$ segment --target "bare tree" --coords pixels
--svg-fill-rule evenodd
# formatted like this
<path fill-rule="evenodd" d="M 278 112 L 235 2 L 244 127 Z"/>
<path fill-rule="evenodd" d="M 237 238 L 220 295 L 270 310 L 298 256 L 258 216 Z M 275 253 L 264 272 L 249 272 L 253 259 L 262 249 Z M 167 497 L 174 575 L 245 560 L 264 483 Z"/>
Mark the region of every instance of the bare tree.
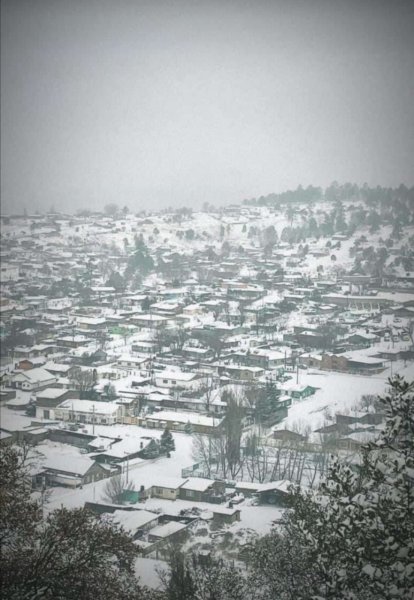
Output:
<path fill-rule="evenodd" d="M 216 379 L 212 373 L 206 373 L 203 378 L 203 383 L 201 389 L 205 400 L 206 410 L 208 413 L 210 410 L 210 405 L 213 393 L 215 389 L 217 389 L 216 383 Z"/>
<path fill-rule="evenodd" d="M 71 383 L 80 391 L 81 397 L 89 395 L 92 391 L 95 385 L 96 381 L 96 377 L 94 371 L 87 369 L 83 370 L 78 367 L 73 373 L 71 377 Z"/>
<path fill-rule="evenodd" d="M 236 396 L 233 392 L 225 390 L 221 399 L 227 403 L 227 409 L 221 433 L 217 439 L 217 445 L 219 452 L 219 457 L 224 477 L 229 473 L 232 478 L 235 478 L 242 468 L 243 462 L 243 457 L 241 451 L 241 441 L 243 429 L 243 419 L 245 412 L 245 408 L 240 398 Z"/>
<path fill-rule="evenodd" d="M 246 467 L 251 481 L 257 481 L 262 484 L 268 477 L 270 468 L 269 455 L 269 450 L 266 446 L 262 444 L 260 436 L 254 433 L 246 437 L 244 451 Z"/>
<path fill-rule="evenodd" d="M 132 481 L 127 482 L 125 477 L 120 474 L 110 478 L 106 483 L 103 490 L 104 494 L 103 496 L 104 500 L 109 502 L 113 504 L 124 504 L 124 492 L 128 490 L 134 490 L 134 485 Z"/>
<path fill-rule="evenodd" d="M 193 436 L 193 444 L 192 455 L 195 460 L 203 464 L 205 468 L 204 472 L 207 478 L 212 477 L 213 465 L 214 463 L 216 466 L 216 470 L 217 472 L 218 464 L 216 458 L 217 448 L 215 442 L 212 437 L 207 435 L 198 434 Z"/>

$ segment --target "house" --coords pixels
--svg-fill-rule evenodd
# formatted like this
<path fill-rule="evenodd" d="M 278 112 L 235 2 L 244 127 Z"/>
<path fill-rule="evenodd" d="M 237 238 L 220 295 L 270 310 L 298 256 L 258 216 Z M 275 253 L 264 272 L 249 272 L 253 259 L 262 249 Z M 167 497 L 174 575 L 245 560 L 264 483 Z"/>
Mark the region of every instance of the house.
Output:
<path fill-rule="evenodd" d="M 357 431 L 340 438 L 338 444 L 341 449 L 345 449 L 351 451 L 357 451 L 361 449 L 361 447 L 366 445 L 371 442 L 374 442 L 378 437 L 378 432 L 372 431 Z"/>
<path fill-rule="evenodd" d="M 148 489 L 147 492 L 148 496 L 153 497 L 164 499 L 175 500 L 179 497 L 179 493 L 181 486 L 188 480 L 184 478 L 162 477 Z"/>
<path fill-rule="evenodd" d="M 141 357 L 143 356 L 136 356 L 125 354 L 120 356 L 117 361 L 117 365 L 128 371 L 134 372 L 132 374 L 137 374 L 140 370 L 147 369 L 151 359 L 147 356 Z"/>
<path fill-rule="evenodd" d="M 135 539 L 139 539 L 145 531 L 147 531 L 158 524 L 159 518 L 158 514 L 145 510 L 138 510 L 126 511 L 121 509 L 113 511 L 113 522 L 123 527 L 125 531 L 131 535 Z"/>
<path fill-rule="evenodd" d="M 165 316 L 154 314 L 147 314 L 141 315 L 134 315 L 134 316 L 130 318 L 130 323 L 134 325 L 140 329 L 158 330 L 166 328 L 169 323 L 169 318 Z"/>
<path fill-rule="evenodd" d="M 97 449 L 94 456 L 98 463 L 120 463 L 137 458 L 147 459 L 159 457 L 160 451 L 160 447 L 158 441 L 154 438 L 147 436 L 129 437 L 104 446 L 106 446 L 103 450 Z"/>
<path fill-rule="evenodd" d="M 33 357 L 35 358 L 28 359 L 26 358 L 19 361 L 16 366 L 17 369 L 23 371 L 30 370 L 36 368 L 43 367 L 46 363 L 46 358 L 42 357 Z"/>
<path fill-rule="evenodd" d="M 275 430 L 272 435 L 273 439 L 282 441 L 283 442 L 302 442 L 306 441 L 305 436 L 293 431 L 286 429 L 281 429 L 279 430 Z"/>
<path fill-rule="evenodd" d="M 92 342 L 91 338 L 86 337 L 82 335 L 69 335 L 65 336 L 57 337 L 57 343 L 61 346 L 67 348 L 80 348 L 86 346 Z"/>
<path fill-rule="evenodd" d="M 286 352 L 283 352 L 266 348 L 256 348 L 251 351 L 247 353 L 246 358 L 249 362 L 245 363 L 251 366 L 256 366 L 261 367 L 265 369 L 273 369 L 282 366 L 286 364 Z"/>
<path fill-rule="evenodd" d="M 364 354 L 356 352 L 345 353 L 344 357 L 347 361 L 347 371 L 350 373 L 370 375 L 375 374 L 381 373 L 385 367 L 384 360 L 380 358 L 375 358 L 372 356 L 365 356 Z"/>
<path fill-rule="evenodd" d="M 27 391 L 37 391 L 53 385 L 57 380 L 57 378 L 45 369 L 40 367 L 41 368 L 36 368 L 15 374 L 11 379 L 11 386 L 15 388 Z"/>
<path fill-rule="evenodd" d="M 242 494 L 246 497 L 251 497 L 256 494 L 260 486 L 260 484 L 256 482 L 249 482 L 239 481 L 241 482 L 236 482 L 235 491 L 237 495 Z"/>
<path fill-rule="evenodd" d="M 289 382 L 287 382 L 280 384 L 280 389 L 284 391 L 286 395 L 290 396 L 293 399 L 298 400 L 302 400 L 314 394 L 318 389 L 309 385 L 296 384 Z"/>
<path fill-rule="evenodd" d="M 149 428 L 159 428 L 164 429 L 167 425 L 170 430 L 184 431 L 187 425 L 190 424 L 193 432 L 198 433 L 213 433 L 220 429 L 223 421 L 223 417 L 212 417 L 190 412 L 168 411 L 162 411 L 153 413 L 149 416 L 142 419 L 140 424 Z"/>
<path fill-rule="evenodd" d="M 191 389 L 196 389 L 201 388 L 204 382 L 202 376 L 198 373 L 165 370 L 155 375 L 155 383 L 157 387 L 164 388 Z"/>
<path fill-rule="evenodd" d="M 35 476 L 37 482 L 40 482 L 44 477 L 47 485 L 56 485 L 75 488 L 85 484 L 103 479 L 110 475 L 110 471 L 87 456 L 71 456 L 69 461 L 67 456 L 56 453 L 46 458 L 42 465 L 41 469 Z"/>
<path fill-rule="evenodd" d="M 220 507 L 222 506 L 214 508 L 212 511 L 213 513 L 213 522 L 219 525 L 230 524 L 240 520 L 240 513 L 241 513 L 240 509 L 235 508 L 231 507 Z"/>
<path fill-rule="evenodd" d="M 225 483 L 220 481 L 195 477 L 197 478 L 190 478 L 179 488 L 179 499 L 188 500 L 199 502 L 209 502 L 218 503 L 224 500 Z"/>
<path fill-rule="evenodd" d="M 48 387 L 36 393 L 36 418 L 41 419 L 55 419 L 55 410 L 58 405 L 73 395 L 75 393 L 56 387 Z"/>
<path fill-rule="evenodd" d="M 369 333 L 363 332 L 365 333 L 355 333 L 348 335 L 345 339 L 355 347 L 367 348 L 379 341 L 379 337 L 375 334 Z"/>
<path fill-rule="evenodd" d="M 95 332 L 98 331 L 102 331 L 106 326 L 106 319 L 103 317 L 78 317 L 76 322 L 78 329 L 83 330 Z"/>
<path fill-rule="evenodd" d="M 183 534 L 187 531 L 188 527 L 188 523 L 182 523 L 178 521 L 172 520 L 165 523 L 156 526 L 150 529 L 148 533 L 148 541 L 151 542 L 163 541 L 168 538 L 170 541 L 174 539 L 176 541 L 183 537 Z"/>
<path fill-rule="evenodd" d="M 219 375 L 227 375 L 232 378 L 242 381 L 253 381 L 259 378 L 264 375 L 264 369 L 260 367 L 253 367 L 234 365 L 220 364 L 217 368 Z"/>
<path fill-rule="evenodd" d="M 58 405 L 55 409 L 55 418 L 59 420 L 83 423 L 111 425 L 121 422 L 124 412 L 124 408 L 120 405 L 113 402 L 107 402 L 73 399 L 68 399 Z"/>
<path fill-rule="evenodd" d="M 288 480 L 282 480 L 273 482 L 259 484 L 257 494 L 260 504 L 270 504 L 284 507 L 288 505 L 290 494 L 289 488 L 292 484 L 292 482 Z"/>
<path fill-rule="evenodd" d="M 53 375 L 57 377 L 61 377 L 70 378 L 75 370 L 75 366 L 68 364 L 61 364 L 52 362 L 48 362 L 44 365 L 44 369 L 51 373 Z"/>

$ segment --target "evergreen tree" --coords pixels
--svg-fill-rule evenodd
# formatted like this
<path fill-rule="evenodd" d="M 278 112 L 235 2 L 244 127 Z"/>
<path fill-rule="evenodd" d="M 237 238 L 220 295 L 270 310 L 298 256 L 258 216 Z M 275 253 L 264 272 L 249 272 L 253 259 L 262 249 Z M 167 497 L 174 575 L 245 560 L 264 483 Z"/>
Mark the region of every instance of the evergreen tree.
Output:
<path fill-rule="evenodd" d="M 262 598 L 272 598 L 306 600 L 313 598 L 328 600 L 367 600 L 411 598 L 414 587 L 414 409 L 413 383 L 409 384 L 398 377 L 391 382 L 391 392 L 381 401 L 385 406 L 387 420 L 385 429 L 377 441 L 364 447 L 362 466 L 355 470 L 337 460 L 333 463 L 326 481 L 321 485 L 319 497 L 297 491 L 292 497 L 292 510 L 286 519 L 284 532 L 274 531 L 256 544 L 251 556 L 254 577 Z"/>
<path fill-rule="evenodd" d="M 161 448 L 161 453 L 169 454 L 171 452 L 175 450 L 175 443 L 172 435 L 167 425 L 162 434 L 160 442 Z"/>
<path fill-rule="evenodd" d="M 1 597 L 11 600 L 34 599 L 41 600 L 143 600 L 152 596 L 143 591 L 134 575 L 134 564 L 138 549 L 131 538 L 119 527 L 108 520 L 100 519 L 88 510 L 81 508 L 69 510 L 65 508 L 50 511 L 44 518 L 41 505 L 30 497 L 30 478 L 26 461 L 27 455 L 20 449 L 0 447 L 0 533 L 2 572 L 0 588 Z"/>

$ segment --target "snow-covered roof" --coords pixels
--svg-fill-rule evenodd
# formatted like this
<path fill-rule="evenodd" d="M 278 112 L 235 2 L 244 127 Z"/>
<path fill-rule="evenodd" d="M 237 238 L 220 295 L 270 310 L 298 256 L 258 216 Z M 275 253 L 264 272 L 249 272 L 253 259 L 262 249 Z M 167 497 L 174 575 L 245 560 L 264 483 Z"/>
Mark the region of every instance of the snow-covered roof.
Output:
<path fill-rule="evenodd" d="M 171 521 L 164 524 L 155 527 L 150 530 L 150 535 L 155 536 L 160 538 L 164 538 L 169 536 L 177 532 L 186 528 L 187 524 L 176 521 Z"/>
<path fill-rule="evenodd" d="M 193 425 L 197 425 L 211 427 L 217 427 L 223 419 L 222 418 L 212 417 L 201 415 L 190 412 L 161 411 L 153 414 L 147 418 L 147 420 L 171 422 L 175 422 L 185 424 L 189 422 Z"/>
<path fill-rule="evenodd" d="M 209 489 L 213 485 L 214 481 L 210 479 L 200 478 L 190 478 L 182 485 L 181 489 L 188 490 L 203 492 Z"/>
<path fill-rule="evenodd" d="M 86 456 L 79 456 L 75 454 L 67 455 L 62 455 L 56 452 L 46 457 L 46 459 L 42 464 L 43 469 L 48 469 L 65 472 L 72 473 L 83 476 L 95 463 L 92 459 Z"/>
<path fill-rule="evenodd" d="M 131 534 L 135 534 L 138 529 L 159 518 L 158 514 L 149 511 L 143 510 L 130 511 L 120 510 L 116 510 L 113 514 L 113 520 L 124 528 L 127 532 Z"/>
<path fill-rule="evenodd" d="M 198 377 L 198 374 L 189 372 L 176 371 L 170 370 L 165 370 L 155 375 L 158 379 L 160 378 L 179 381 L 190 381 Z"/>
<path fill-rule="evenodd" d="M 19 373 L 14 377 L 19 378 L 22 377 L 32 382 L 50 381 L 54 379 L 54 376 L 43 368 L 36 368 L 25 371 Z"/>
<path fill-rule="evenodd" d="M 37 392 L 36 397 L 40 397 L 43 399 L 56 399 L 63 395 L 68 391 L 62 388 L 51 387 L 47 388 Z"/>
<path fill-rule="evenodd" d="M 75 412 L 93 413 L 98 414 L 113 415 L 118 411 L 120 407 L 116 403 L 110 402 L 93 401 L 89 400 L 72 399 L 68 399 L 58 405 L 57 409 L 58 408 L 68 409 Z"/>

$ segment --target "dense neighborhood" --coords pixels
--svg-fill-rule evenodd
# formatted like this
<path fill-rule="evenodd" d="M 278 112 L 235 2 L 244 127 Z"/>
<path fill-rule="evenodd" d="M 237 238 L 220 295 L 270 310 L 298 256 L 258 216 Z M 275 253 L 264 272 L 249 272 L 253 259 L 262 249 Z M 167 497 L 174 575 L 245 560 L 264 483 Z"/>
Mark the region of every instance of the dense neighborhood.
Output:
<path fill-rule="evenodd" d="M 218 548 L 229 558 L 241 559 L 243 546 L 253 537 L 267 532 L 283 515 L 291 484 L 314 491 L 335 454 L 352 464 L 358 463 L 360 447 L 377 438 L 385 419 L 376 399 L 387 389 L 387 379 L 397 374 L 414 379 L 414 230 L 412 189 L 386 190 L 334 184 L 323 193 L 317 188 L 300 189 L 288 195 L 272 195 L 221 208 L 207 205 L 197 212 L 187 208 L 137 213 L 110 203 L 102 214 L 84 210 L 70 216 L 51 210 L 46 214 L 1 215 L 1 334 L 0 445 L 27 444 L 33 454 L 30 466 L 32 494 L 39 496 L 46 511 L 58 506 L 87 507 L 97 515 L 109 515 L 132 535 L 141 554 L 137 568 L 155 589 L 159 583 L 154 568 L 167 556 L 170 541 L 206 553 Z"/>

